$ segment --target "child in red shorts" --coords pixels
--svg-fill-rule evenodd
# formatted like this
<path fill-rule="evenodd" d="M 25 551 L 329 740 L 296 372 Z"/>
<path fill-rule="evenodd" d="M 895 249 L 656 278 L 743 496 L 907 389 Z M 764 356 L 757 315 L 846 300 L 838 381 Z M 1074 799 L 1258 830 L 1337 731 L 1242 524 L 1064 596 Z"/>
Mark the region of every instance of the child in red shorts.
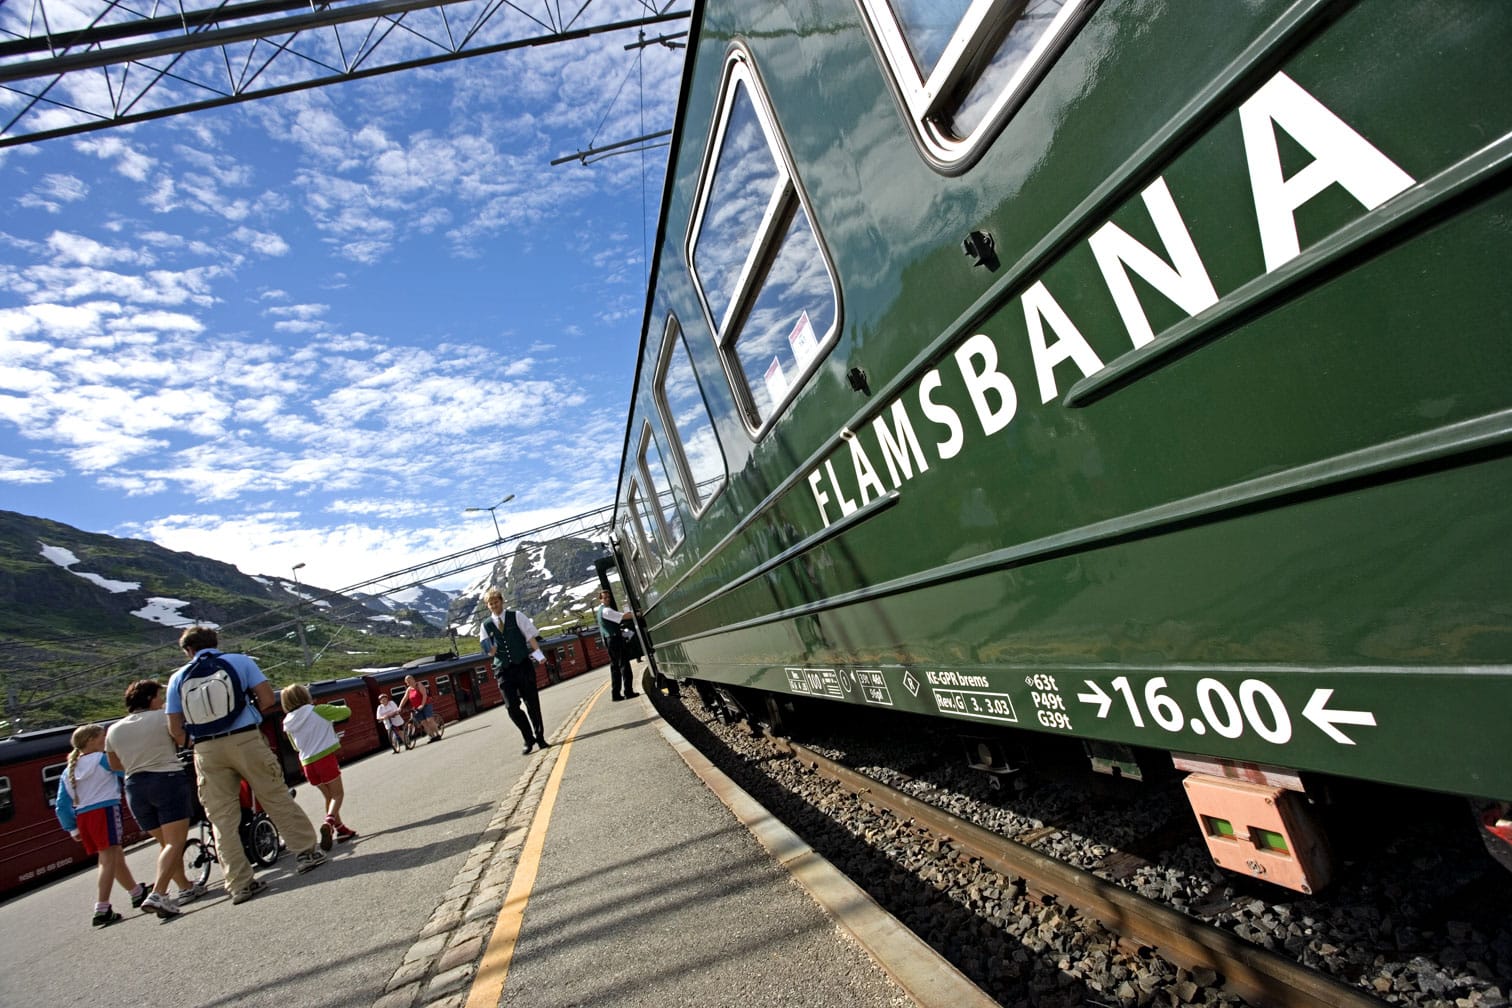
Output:
<path fill-rule="evenodd" d="M 351 710 L 343 705 L 314 705 L 308 688 L 300 684 L 294 684 L 281 690 L 281 704 L 285 712 L 284 729 L 299 754 L 307 781 L 319 789 L 326 800 L 326 816 L 319 830 L 321 849 L 330 850 L 333 839 L 345 842 L 359 835 L 344 824 L 339 815 L 344 795 L 337 754 L 341 746 L 332 724 L 350 718 Z"/>
<path fill-rule="evenodd" d="M 98 856 L 97 897 L 92 923 L 96 927 L 107 926 L 122 919 L 121 914 L 114 911 L 109 900 L 112 885 L 117 882 L 129 893 L 132 907 L 140 907 L 150 888 L 134 879 L 120 845 L 123 836 L 120 775 L 110 768 L 105 753 L 106 728 L 92 723 L 75 729 L 71 737 L 72 748 L 65 772 L 59 783 L 55 812 L 62 827 L 83 844 L 86 853 Z"/>

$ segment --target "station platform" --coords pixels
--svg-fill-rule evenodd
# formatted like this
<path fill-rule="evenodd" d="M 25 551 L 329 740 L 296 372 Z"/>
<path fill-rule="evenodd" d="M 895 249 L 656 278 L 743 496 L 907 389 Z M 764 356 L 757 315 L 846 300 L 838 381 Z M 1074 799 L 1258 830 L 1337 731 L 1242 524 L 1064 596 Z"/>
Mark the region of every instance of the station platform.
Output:
<path fill-rule="evenodd" d="M 232 906 L 214 875 L 211 894 L 171 922 L 134 913 L 110 928 L 91 930 L 86 915 L 95 891 L 92 869 L 0 904 L 0 1004 L 61 1005 L 90 1000 L 268 1008 L 296 1005 L 464 1008 L 586 1006 L 875 1006 L 991 1004 L 945 962 L 898 927 L 781 825 L 769 819 L 667 726 L 647 695 L 612 703 L 602 669 L 541 691 L 550 748 L 522 757 L 519 734 L 500 707 L 448 726 L 446 738 L 397 755 L 384 751 L 345 766 L 346 819 L 361 836 L 334 849 L 331 864 L 297 876 L 289 856 L 259 874 L 271 887 L 247 904 Z M 143 843 L 127 853 L 136 876 L 150 879 L 156 847 Z M 299 804 L 314 813 L 319 793 L 302 786 Z"/>

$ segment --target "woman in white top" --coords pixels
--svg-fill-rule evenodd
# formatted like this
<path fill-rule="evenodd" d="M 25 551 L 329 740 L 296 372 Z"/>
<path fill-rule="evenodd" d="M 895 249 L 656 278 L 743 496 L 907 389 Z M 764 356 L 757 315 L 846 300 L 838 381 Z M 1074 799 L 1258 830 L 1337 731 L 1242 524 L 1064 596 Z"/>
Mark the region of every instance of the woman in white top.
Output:
<path fill-rule="evenodd" d="M 179 904 L 195 900 L 205 892 L 202 884 L 191 885 L 184 872 L 183 857 L 194 804 L 193 790 L 168 728 L 163 686 L 155 680 L 140 680 L 131 684 L 124 693 L 128 714 L 108 728 L 105 745 L 110 767 L 125 774 L 126 799 L 134 818 L 161 846 L 154 886 L 143 907 L 165 918 L 180 914 Z M 168 896 L 169 882 L 178 884 L 177 895 Z"/>

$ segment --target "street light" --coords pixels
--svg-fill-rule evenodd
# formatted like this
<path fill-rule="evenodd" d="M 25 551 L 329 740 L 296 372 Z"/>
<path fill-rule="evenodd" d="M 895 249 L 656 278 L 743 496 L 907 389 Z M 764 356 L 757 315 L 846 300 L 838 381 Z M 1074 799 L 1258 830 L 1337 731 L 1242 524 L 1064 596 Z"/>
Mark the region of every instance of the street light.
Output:
<path fill-rule="evenodd" d="M 296 629 L 302 652 L 305 669 L 309 668 L 311 663 L 309 650 L 307 645 L 301 611 L 302 599 L 297 571 L 306 566 L 304 562 L 300 562 L 292 567 L 295 586 L 296 602 Z"/>
<path fill-rule="evenodd" d="M 511 493 L 494 505 L 487 507 L 466 507 L 463 513 L 471 513 L 487 511 L 493 519 L 496 531 L 496 539 L 502 540 L 502 534 L 499 528 L 495 512 L 505 504 L 513 500 L 515 495 Z"/>

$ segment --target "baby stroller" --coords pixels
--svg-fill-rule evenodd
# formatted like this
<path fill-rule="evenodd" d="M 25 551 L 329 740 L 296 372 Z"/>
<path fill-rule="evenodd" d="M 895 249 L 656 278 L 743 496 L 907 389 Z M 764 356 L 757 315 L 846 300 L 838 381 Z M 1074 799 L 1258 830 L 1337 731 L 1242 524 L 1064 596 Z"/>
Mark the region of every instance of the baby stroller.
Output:
<path fill-rule="evenodd" d="M 285 848 L 276 826 L 256 800 L 246 782 L 241 782 L 241 821 L 238 828 L 239 838 L 247 857 L 254 869 L 272 866 Z M 218 861 L 213 830 L 196 792 L 194 792 L 191 825 L 198 825 L 198 837 L 190 837 L 186 843 L 183 862 L 186 876 L 191 885 L 208 885 L 212 865 Z"/>

